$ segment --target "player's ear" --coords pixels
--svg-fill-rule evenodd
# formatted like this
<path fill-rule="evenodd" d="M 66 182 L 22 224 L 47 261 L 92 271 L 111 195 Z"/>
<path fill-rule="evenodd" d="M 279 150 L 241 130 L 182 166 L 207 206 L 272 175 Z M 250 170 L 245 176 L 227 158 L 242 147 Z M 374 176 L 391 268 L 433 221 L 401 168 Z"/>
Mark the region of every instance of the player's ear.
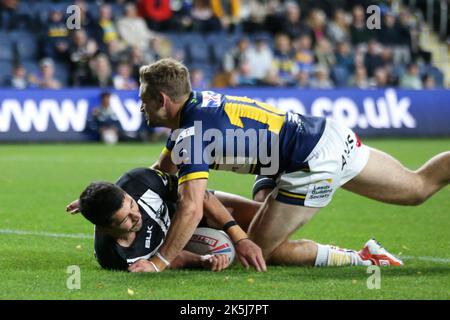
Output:
<path fill-rule="evenodd" d="M 161 91 L 160 92 L 162 104 L 162 107 L 166 109 L 166 111 L 169 105 L 170 99 L 170 97 L 168 95 Z"/>

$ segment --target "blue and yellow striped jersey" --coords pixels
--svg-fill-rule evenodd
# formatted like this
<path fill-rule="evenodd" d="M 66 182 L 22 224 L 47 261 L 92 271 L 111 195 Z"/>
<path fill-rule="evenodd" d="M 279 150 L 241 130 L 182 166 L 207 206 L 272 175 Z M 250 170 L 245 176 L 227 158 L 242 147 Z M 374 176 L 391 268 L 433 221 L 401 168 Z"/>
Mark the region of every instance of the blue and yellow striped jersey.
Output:
<path fill-rule="evenodd" d="M 209 169 L 234 171 L 240 173 L 260 174 L 270 176 L 275 176 L 281 173 L 297 171 L 305 167 L 304 161 L 313 149 L 322 135 L 325 124 L 325 118 L 304 116 L 299 114 L 283 111 L 265 103 L 245 97 L 224 95 L 210 91 L 193 91 L 180 113 L 179 129 L 173 131 L 163 152 L 170 153 L 173 161 L 178 167 L 179 183 L 200 178 L 207 178 Z"/>

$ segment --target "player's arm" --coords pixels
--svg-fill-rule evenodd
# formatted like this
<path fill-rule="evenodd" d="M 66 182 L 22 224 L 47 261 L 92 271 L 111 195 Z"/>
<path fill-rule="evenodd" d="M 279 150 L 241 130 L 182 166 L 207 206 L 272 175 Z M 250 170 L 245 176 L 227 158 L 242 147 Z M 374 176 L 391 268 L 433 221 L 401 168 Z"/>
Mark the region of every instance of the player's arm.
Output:
<path fill-rule="evenodd" d="M 225 231 L 229 235 L 235 246 L 238 257 L 243 266 L 247 268 L 251 265 L 258 271 L 266 271 L 266 264 L 262 254 L 262 251 L 259 246 L 249 239 L 246 233 L 236 222 L 230 213 L 222 203 L 210 192 L 206 191 L 205 194 L 203 203 L 205 216 L 211 220 L 217 226 Z"/>
<path fill-rule="evenodd" d="M 173 162 L 171 158 L 171 151 L 166 147 L 165 146 L 161 153 L 159 158 L 151 167 L 151 169 L 154 169 L 162 171 L 171 174 L 176 174 L 177 172 L 177 167 Z"/>
<path fill-rule="evenodd" d="M 164 270 L 168 265 L 172 261 L 179 255 L 190 239 L 193 234 L 203 215 L 203 199 L 207 184 L 207 179 L 203 178 L 184 181 L 179 185 L 178 190 L 179 196 L 177 209 L 175 213 L 164 242 L 160 248 L 158 253 L 149 260 L 140 260 L 129 267 L 129 271 L 134 272 L 151 272 Z"/>

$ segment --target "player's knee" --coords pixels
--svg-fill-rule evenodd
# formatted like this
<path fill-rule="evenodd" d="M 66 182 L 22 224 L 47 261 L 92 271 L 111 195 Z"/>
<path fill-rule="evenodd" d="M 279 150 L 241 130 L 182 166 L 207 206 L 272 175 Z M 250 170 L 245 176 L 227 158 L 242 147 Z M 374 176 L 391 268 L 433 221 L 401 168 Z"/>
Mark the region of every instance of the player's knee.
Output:
<path fill-rule="evenodd" d="M 405 198 L 405 205 L 413 206 L 417 206 L 423 203 L 427 200 L 428 196 L 427 190 L 425 184 L 421 178 L 420 177 L 415 181 L 417 182 L 413 185 Z"/>
<path fill-rule="evenodd" d="M 427 197 L 424 193 L 422 193 L 414 192 L 407 200 L 407 201 L 406 205 L 415 206 L 416 206 L 420 205 L 426 201 Z"/>

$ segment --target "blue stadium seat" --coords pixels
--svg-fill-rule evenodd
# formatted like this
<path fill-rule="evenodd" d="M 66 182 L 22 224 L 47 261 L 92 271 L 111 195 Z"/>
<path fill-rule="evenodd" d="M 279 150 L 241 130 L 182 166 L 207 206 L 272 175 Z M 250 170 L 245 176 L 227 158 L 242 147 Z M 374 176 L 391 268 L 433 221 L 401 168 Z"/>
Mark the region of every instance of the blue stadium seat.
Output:
<path fill-rule="evenodd" d="M 0 35 L 0 61 L 11 61 L 13 58 L 13 41 L 10 34 L 5 32 L 1 32 Z"/>
<path fill-rule="evenodd" d="M 37 73 L 39 72 L 39 68 L 37 62 L 33 61 L 23 61 L 22 64 L 26 70 L 28 75 Z"/>
<path fill-rule="evenodd" d="M 31 32 L 25 31 L 17 31 L 13 32 L 14 40 L 15 38 L 14 44 L 20 59 L 23 60 L 32 60 L 37 58 L 38 54 L 38 47 L 37 38 L 35 34 Z"/>
<path fill-rule="evenodd" d="M 55 76 L 61 83 L 64 87 L 68 86 L 69 78 L 69 72 L 67 64 L 55 62 Z"/>
<path fill-rule="evenodd" d="M 206 37 L 199 33 L 187 33 L 183 40 L 185 44 L 185 54 L 187 63 L 192 64 L 207 64 L 211 62 L 211 46 L 208 42 Z"/>
<path fill-rule="evenodd" d="M 0 88 L 4 83 L 4 82 L 8 76 L 12 74 L 12 66 L 11 62 L 5 61 L 0 61 Z"/>

